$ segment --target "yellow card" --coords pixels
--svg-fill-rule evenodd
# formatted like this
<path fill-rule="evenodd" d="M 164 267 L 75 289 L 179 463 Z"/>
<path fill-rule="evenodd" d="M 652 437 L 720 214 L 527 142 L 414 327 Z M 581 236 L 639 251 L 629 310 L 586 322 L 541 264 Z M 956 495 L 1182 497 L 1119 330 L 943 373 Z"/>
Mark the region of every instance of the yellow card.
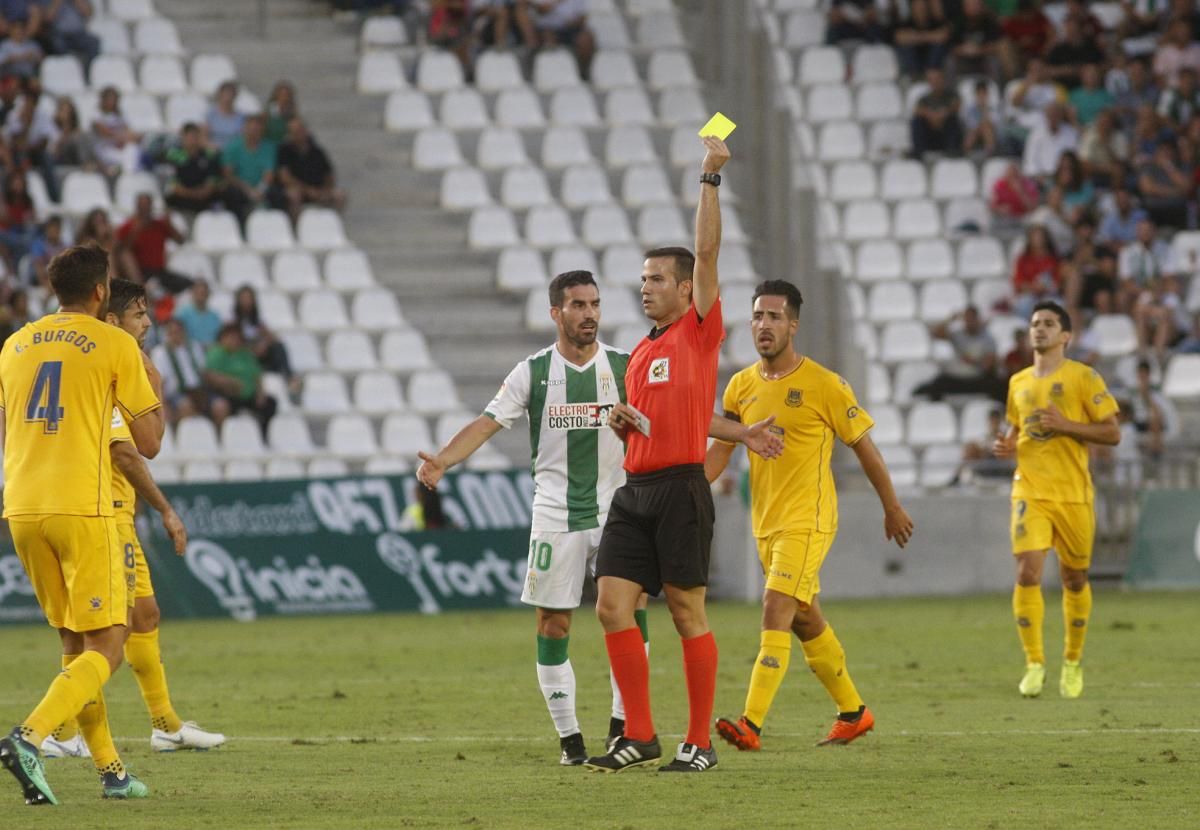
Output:
<path fill-rule="evenodd" d="M 723 141 L 736 129 L 736 124 L 718 111 L 700 130 L 698 135 L 702 137 L 709 136 L 715 136 Z"/>

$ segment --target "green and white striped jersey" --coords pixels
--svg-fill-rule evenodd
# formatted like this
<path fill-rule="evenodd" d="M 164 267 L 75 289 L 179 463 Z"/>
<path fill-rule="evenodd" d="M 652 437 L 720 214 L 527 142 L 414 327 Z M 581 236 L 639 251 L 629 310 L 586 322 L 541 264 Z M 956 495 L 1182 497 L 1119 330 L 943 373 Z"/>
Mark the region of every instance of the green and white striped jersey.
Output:
<path fill-rule="evenodd" d="M 614 492 L 625 481 L 623 444 L 606 424 L 612 406 L 625 400 L 625 371 L 630 354 L 600 343 L 596 355 L 585 366 L 575 366 L 564 359 L 554 344 L 516 365 L 484 413 L 508 429 L 524 414 L 529 420 L 533 476 L 535 483 L 532 530 L 561 532 L 585 530 L 603 525 Z"/>

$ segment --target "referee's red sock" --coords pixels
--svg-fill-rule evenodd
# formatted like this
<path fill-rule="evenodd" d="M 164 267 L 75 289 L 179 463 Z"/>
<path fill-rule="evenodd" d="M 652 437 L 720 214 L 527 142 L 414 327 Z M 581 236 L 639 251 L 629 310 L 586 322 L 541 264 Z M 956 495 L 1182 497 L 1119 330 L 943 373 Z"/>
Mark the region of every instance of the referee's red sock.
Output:
<path fill-rule="evenodd" d="M 689 702 L 689 724 L 686 742 L 702 748 L 711 747 L 710 725 L 712 721 L 718 660 L 718 650 L 713 634 L 709 632 L 694 638 L 682 639 L 683 655 Z"/>
<path fill-rule="evenodd" d="M 639 741 L 649 741 L 655 734 L 650 708 L 648 659 L 644 648 L 641 630 L 637 626 L 605 635 L 605 641 L 613 674 L 624 701 L 625 713 L 624 737 Z"/>

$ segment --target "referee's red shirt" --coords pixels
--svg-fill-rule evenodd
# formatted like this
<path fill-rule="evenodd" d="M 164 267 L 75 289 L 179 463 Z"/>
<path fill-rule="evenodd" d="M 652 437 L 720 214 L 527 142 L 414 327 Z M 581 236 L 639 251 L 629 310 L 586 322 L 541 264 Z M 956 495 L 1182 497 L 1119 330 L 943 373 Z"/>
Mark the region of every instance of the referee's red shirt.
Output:
<path fill-rule="evenodd" d="M 649 439 L 634 429 L 629 431 L 624 467 L 628 473 L 645 473 L 683 464 L 704 463 L 707 446 L 707 438 L 715 402 L 719 352 L 724 336 L 721 302 L 719 297 L 702 321 L 693 304 L 684 316 L 655 337 L 646 337 L 639 342 L 631 355 L 626 372 L 627 402 L 648 417 L 651 426 Z"/>

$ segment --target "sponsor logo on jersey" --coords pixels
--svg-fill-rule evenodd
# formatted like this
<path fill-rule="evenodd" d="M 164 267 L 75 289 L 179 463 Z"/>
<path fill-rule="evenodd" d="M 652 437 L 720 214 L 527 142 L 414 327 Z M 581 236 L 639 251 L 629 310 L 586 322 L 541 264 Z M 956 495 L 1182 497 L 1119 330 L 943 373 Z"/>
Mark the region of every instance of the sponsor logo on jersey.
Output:
<path fill-rule="evenodd" d="M 550 430 L 601 429 L 607 427 L 608 416 L 614 405 L 610 403 L 568 403 L 564 404 L 551 404 L 547 406 L 546 425 Z"/>
<path fill-rule="evenodd" d="M 1040 418 L 1037 414 L 1026 417 L 1024 421 L 1024 432 L 1032 439 L 1038 441 L 1046 441 L 1054 437 L 1054 433 L 1041 428 Z"/>
<path fill-rule="evenodd" d="M 803 395 L 803 390 L 793 388 L 789 388 L 785 402 L 788 407 L 799 407 L 802 405 Z"/>
<path fill-rule="evenodd" d="M 541 385 L 549 387 L 565 385 L 567 381 L 564 379 L 544 379 L 541 381 Z"/>
<path fill-rule="evenodd" d="M 781 436 L 785 436 L 785 429 L 780 426 L 775 424 L 771 424 L 766 428 L 772 433 Z"/>
<path fill-rule="evenodd" d="M 669 364 L 670 358 L 666 357 L 662 357 L 654 360 L 650 365 L 648 373 L 648 382 L 652 384 L 669 382 Z"/>

